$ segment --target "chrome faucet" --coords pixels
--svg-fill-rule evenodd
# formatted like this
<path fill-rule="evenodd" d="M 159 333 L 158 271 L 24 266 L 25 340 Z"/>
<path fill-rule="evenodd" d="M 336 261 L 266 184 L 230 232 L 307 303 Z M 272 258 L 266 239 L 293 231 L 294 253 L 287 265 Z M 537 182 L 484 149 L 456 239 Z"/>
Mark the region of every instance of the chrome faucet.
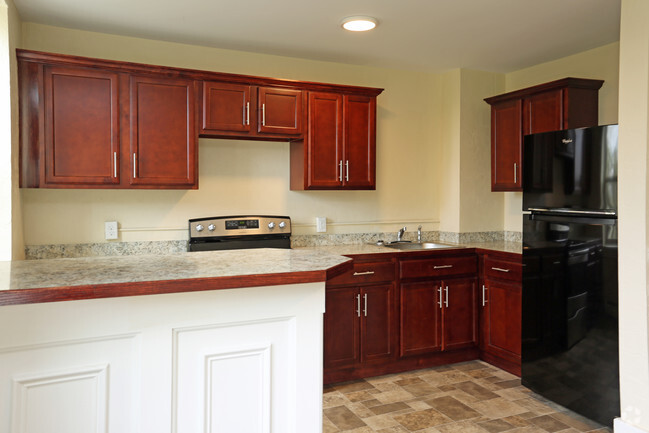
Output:
<path fill-rule="evenodd" d="M 417 231 L 417 242 L 421 244 L 422 242 L 422 225 L 419 225 Z"/>
<path fill-rule="evenodd" d="M 407 227 L 405 225 L 403 228 L 399 229 L 397 237 L 397 242 L 401 242 L 402 241 L 402 237 L 405 232 L 407 229 Z"/>

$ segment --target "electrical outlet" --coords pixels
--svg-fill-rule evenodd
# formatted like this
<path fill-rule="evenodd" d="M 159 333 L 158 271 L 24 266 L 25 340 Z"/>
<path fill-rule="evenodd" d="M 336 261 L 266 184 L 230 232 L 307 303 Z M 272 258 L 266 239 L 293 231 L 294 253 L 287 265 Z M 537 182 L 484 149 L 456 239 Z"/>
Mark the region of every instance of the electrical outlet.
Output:
<path fill-rule="evenodd" d="M 321 232 L 326 232 L 326 217 L 316 217 L 316 232 L 323 233 Z"/>
<path fill-rule="evenodd" d="M 118 239 L 118 222 L 116 221 L 108 221 L 110 222 L 105 222 L 105 239 L 108 240 L 114 240 Z"/>

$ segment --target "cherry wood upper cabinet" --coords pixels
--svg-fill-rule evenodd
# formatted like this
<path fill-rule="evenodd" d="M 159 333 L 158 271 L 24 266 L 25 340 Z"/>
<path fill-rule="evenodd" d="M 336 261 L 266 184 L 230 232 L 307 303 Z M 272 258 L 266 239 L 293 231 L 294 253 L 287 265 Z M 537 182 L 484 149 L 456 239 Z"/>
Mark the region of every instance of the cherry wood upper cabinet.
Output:
<path fill-rule="evenodd" d="M 27 76 L 35 77 L 42 76 L 42 104 L 32 104 L 22 101 L 21 113 L 24 117 L 35 119 L 43 118 L 43 131 L 36 128 L 29 130 L 23 129 L 23 133 L 34 138 L 33 143 L 44 142 L 44 146 L 27 145 L 21 149 L 23 156 L 32 161 L 43 161 L 31 170 L 23 170 L 22 182 L 28 186 L 71 187 L 78 185 L 111 186 L 120 183 L 119 159 L 120 155 L 118 88 L 118 74 L 85 68 L 50 66 L 41 69 L 34 65 L 22 65 L 21 72 Z M 23 80 L 21 90 L 34 96 L 39 95 L 38 86 L 39 80 Z"/>
<path fill-rule="evenodd" d="M 132 168 L 130 181 L 131 185 L 158 186 L 178 185 L 191 188 L 197 184 L 197 146 L 198 136 L 196 132 L 195 105 L 195 84 L 192 80 L 137 76 L 130 76 L 130 156 L 132 160 Z"/>
<path fill-rule="evenodd" d="M 296 89 L 269 87 L 260 87 L 235 83 L 204 81 L 202 87 L 202 110 L 201 135 L 215 137 L 241 138 L 273 140 L 293 140 L 302 138 L 305 114 L 304 103 L 306 92 Z"/>
<path fill-rule="evenodd" d="M 384 89 L 280 79 L 176 68 L 32 51 L 18 49 L 20 128 L 20 186 L 34 188 L 114 188 L 193 189 L 198 187 L 198 137 L 298 142 L 297 152 L 291 147 L 291 188 L 296 189 L 374 189 L 375 98 Z M 307 121 L 307 94 L 335 95 L 336 101 L 333 116 L 322 98 Z M 308 153 L 306 143 L 319 146 Z M 318 144 L 332 142 L 325 150 Z M 311 132 L 311 139 L 304 139 Z"/>
<path fill-rule="evenodd" d="M 203 93 L 202 110 L 202 118 L 201 133 L 236 132 L 244 132 L 248 133 L 250 130 L 250 111 L 251 93 L 252 87 L 248 85 L 226 83 L 222 82 L 210 82 L 204 81 L 202 88 Z"/>
<path fill-rule="evenodd" d="M 573 128 L 596 126 L 598 122 L 598 92 L 603 84 L 602 80 L 567 78 L 484 99 L 491 105 L 491 147 L 492 169 L 492 191 L 522 191 L 523 136 L 528 134 Z"/>
<path fill-rule="evenodd" d="M 264 87 L 258 88 L 258 110 L 259 116 L 257 129 L 259 133 L 282 134 L 280 135 L 294 136 L 302 134 L 303 130 L 303 121 L 304 113 L 303 106 L 304 92 L 301 90 Z"/>
<path fill-rule="evenodd" d="M 328 92 L 310 92 L 308 99 L 308 118 L 306 138 L 304 142 L 291 142 L 291 189 L 297 190 L 310 189 L 375 189 L 376 131 L 376 96 L 346 95 Z"/>

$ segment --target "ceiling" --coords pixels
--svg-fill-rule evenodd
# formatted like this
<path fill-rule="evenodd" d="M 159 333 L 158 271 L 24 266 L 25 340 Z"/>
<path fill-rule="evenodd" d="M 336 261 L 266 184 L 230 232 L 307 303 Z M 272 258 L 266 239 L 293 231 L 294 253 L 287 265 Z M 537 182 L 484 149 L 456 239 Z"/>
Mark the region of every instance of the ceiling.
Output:
<path fill-rule="evenodd" d="M 505 73 L 601 46 L 619 40 L 620 0 L 269 0 L 14 0 L 23 21 L 40 23 L 70 28 L 245 51 L 372 66 L 435 72 L 459 68 L 466 68 Z M 349 33 L 340 27 L 340 20 L 351 15 L 369 15 L 378 19 L 380 26 L 368 33 Z"/>

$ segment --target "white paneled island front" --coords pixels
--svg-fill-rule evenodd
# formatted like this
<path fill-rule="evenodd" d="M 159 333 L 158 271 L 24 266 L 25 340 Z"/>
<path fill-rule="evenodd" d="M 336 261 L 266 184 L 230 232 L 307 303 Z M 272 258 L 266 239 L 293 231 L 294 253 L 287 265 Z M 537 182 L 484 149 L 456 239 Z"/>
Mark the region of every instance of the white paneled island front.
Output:
<path fill-rule="evenodd" d="M 0 433 L 179 432 L 320 432 L 322 428 L 322 323 L 326 278 L 350 268 L 349 258 L 320 252 L 268 249 L 190 253 L 164 256 L 139 256 L 9 262 L 0 262 Z"/>

